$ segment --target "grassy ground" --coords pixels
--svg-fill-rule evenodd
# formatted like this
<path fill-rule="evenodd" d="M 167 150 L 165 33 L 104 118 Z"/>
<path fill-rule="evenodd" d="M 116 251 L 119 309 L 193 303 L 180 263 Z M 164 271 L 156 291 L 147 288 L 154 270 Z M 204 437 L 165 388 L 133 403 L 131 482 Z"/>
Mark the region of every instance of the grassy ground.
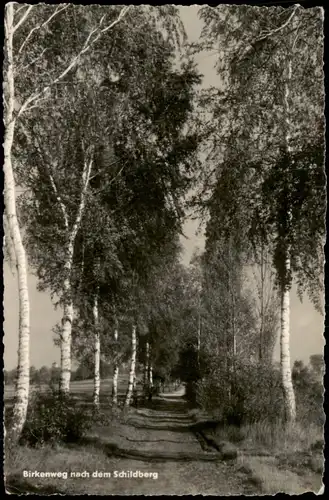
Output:
<path fill-rule="evenodd" d="M 106 398 L 111 388 L 106 381 L 103 387 L 104 412 L 106 417 L 102 424 L 95 424 L 84 441 L 79 443 L 34 449 L 26 447 L 6 448 L 5 465 L 6 487 L 8 492 L 16 494 L 36 493 L 43 494 L 149 495 L 174 494 L 178 495 L 187 494 L 225 495 L 234 494 L 275 494 L 279 492 L 300 494 L 306 491 L 319 491 L 321 484 L 323 461 L 323 437 L 321 430 L 311 427 L 294 426 L 285 430 L 278 423 L 272 429 L 262 423 L 238 430 L 232 427 L 217 429 L 215 438 L 236 449 L 235 458 L 228 460 L 220 458 L 212 460 L 213 455 L 204 451 L 195 435 L 188 428 L 196 420 L 179 394 L 157 398 L 149 408 L 137 408 L 116 416 L 108 410 Z M 24 471 L 66 473 L 68 477 L 24 477 Z M 115 471 L 133 471 L 148 472 L 152 477 L 115 477 Z M 72 390 L 81 395 L 82 384 L 72 383 Z M 90 400 L 92 383 L 87 382 L 83 386 Z M 83 473 L 81 477 L 72 477 L 71 473 Z M 125 380 L 121 378 L 121 391 L 125 386 Z"/>
<path fill-rule="evenodd" d="M 324 445 L 324 430 L 315 425 L 296 423 L 286 426 L 279 421 L 270 425 L 264 421 L 253 425 L 246 425 L 241 428 L 230 426 L 217 428 L 213 434 L 217 443 L 228 441 L 236 445 L 239 450 L 237 461 L 238 474 L 244 476 L 247 482 L 254 485 L 259 493 L 268 494 L 273 494 L 277 492 L 282 492 L 290 494 L 300 494 L 306 491 L 319 491 L 321 486 L 324 467 L 323 449 Z"/>

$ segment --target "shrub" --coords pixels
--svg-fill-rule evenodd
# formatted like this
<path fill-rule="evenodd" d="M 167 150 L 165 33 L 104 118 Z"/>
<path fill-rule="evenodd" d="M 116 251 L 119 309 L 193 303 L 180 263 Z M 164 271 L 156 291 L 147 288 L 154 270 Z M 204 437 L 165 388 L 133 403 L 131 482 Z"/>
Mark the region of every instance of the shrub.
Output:
<path fill-rule="evenodd" d="M 306 423 L 313 423 L 319 426 L 324 426 L 325 416 L 323 407 L 324 399 L 324 390 L 322 378 L 318 378 L 310 366 L 306 366 L 300 361 L 296 361 L 293 370 L 293 380 L 296 398 L 297 419 L 301 422 Z"/>
<path fill-rule="evenodd" d="M 62 394 L 57 390 L 52 388 L 45 393 L 35 392 L 32 396 L 28 408 L 27 417 L 21 438 L 21 444 L 27 444 L 31 446 L 43 445 L 45 443 L 55 444 L 59 442 L 75 442 L 82 438 L 90 428 L 93 421 L 92 414 L 85 409 L 77 407 L 77 402 L 70 396 Z"/>
<path fill-rule="evenodd" d="M 219 366 L 207 377 L 197 383 L 197 401 L 201 407 L 214 414 L 221 422 L 234 425 L 257 422 L 266 419 L 272 421 L 283 417 L 284 406 L 280 375 L 278 371 L 267 366 L 257 365 L 249 363 L 245 363 L 236 361 L 235 371 L 230 382 L 228 381 L 227 372 Z"/>

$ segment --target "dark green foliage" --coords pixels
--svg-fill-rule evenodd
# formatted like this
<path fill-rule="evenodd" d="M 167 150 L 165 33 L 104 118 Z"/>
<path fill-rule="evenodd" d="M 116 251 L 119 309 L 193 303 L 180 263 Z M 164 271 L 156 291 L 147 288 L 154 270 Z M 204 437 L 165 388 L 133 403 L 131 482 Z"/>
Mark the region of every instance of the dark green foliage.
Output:
<path fill-rule="evenodd" d="M 25 242 L 30 264 L 39 279 L 38 288 L 50 291 L 52 298 L 62 304 L 72 301 L 80 316 L 73 323 L 73 354 L 79 361 L 87 357 L 92 372 L 94 333 L 93 305 L 97 297 L 102 354 L 111 362 L 120 350 L 119 365 L 130 356 L 130 321 L 140 321 L 141 316 L 149 322 L 145 291 L 149 285 L 149 277 L 167 252 L 175 254 L 184 214 L 183 198 L 193 181 L 200 139 L 193 129 L 194 99 L 197 85 L 202 81 L 194 64 L 184 56 L 179 69 L 174 67 L 180 35 L 184 39 L 184 31 L 175 7 L 135 7 L 84 56 L 61 83 L 53 87 L 40 112 L 32 110 L 26 117 L 23 127 L 17 129 L 15 152 L 17 159 L 17 177 L 29 190 L 19 201 L 20 220 L 25 227 Z M 50 78 L 78 52 L 88 35 L 105 15 L 102 26 L 116 18 L 122 8 L 91 6 L 87 10 L 69 5 L 50 25 L 51 29 L 45 39 L 53 46 L 56 63 L 46 53 L 44 62 Z M 168 330 L 177 329 L 177 318 L 166 320 L 163 310 L 157 312 L 157 325 L 151 333 L 155 341 Z M 87 164 L 92 166 L 83 204 L 83 173 Z M 119 345 L 113 348 L 113 329 L 115 316 L 119 321 Z M 169 348 L 169 343 L 153 354 L 160 360 Z M 47 7 L 39 13 L 46 17 L 51 10 Z M 69 245 L 73 234 L 73 258 Z M 24 86 L 20 85 L 18 90 L 25 96 Z M 61 333 L 61 326 L 56 326 L 55 333 Z M 65 23 L 59 37 L 60 23 Z"/>
<path fill-rule="evenodd" d="M 17 373 L 17 369 L 14 369 L 10 370 L 4 370 L 4 383 L 7 385 L 14 385 L 16 379 Z"/>
<path fill-rule="evenodd" d="M 225 388 L 227 375 L 225 369 L 221 369 L 220 363 L 214 359 L 212 363 L 215 365 L 209 376 L 198 381 L 196 388 L 197 397 L 196 401 L 198 405 L 204 408 L 212 414 L 223 424 L 234 425 L 251 424 L 264 421 L 275 424 L 275 422 L 283 420 L 284 415 L 284 403 L 281 382 L 281 375 L 279 370 L 272 366 L 247 363 L 240 360 L 236 365 L 230 394 Z M 323 426 L 325 417 L 323 406 L 323 382 L 319 370 L 311 365 L 307 366 L 301 361 L 296 361 L 293 370 L 293 382 L 296 396 L 297 420 L 304 425 L 313 424 Z M 209 360 L 207 365 L 211 367 Z"/>
<path fill-rule="evenodd" d="M 300 298 L 306 290 L 316 307 L 320 310 L 318 291 L 321 286 L 320 278 L 323 268 L 323 262 L 319 255 L 323 250 L 325 227 L 324 209 L 325 205 L 324 141 L 320 134 L 319 141 L 295 154 L 288 154 L 283 151 L 275 165 L 264 177 L 262 198 L 264 202 L 263 211 L 263 224 L 267 235 L 268 241 L 272 240 L 274 249 L 273 258 L 273 263 L 277 273 L 278 282 L 290 287 L 292 276 L 285 275 L 284 262 L 284 257 L 289 245 L 292 264 L 292 271 L 296 278 Z"/>
<path fill-rule="evenodd" d="M 186 126 L 193 112 L 195 87 L 201 79 L 191 62 L 182 63 L 180 70 L 174 70 L 175 42 L 183 32 L 176 8 L 140 7 L 132 8 L 126 18 L 128 22 L 119 23 L 103 37 L 96 50 L 89 51 L 78 70 L 74 69 L 51 96 L 51 106 L 45 106 L 42 114 L 30 114 L 23 133 L 19 128 L 16 143 L 20 181 L 27 186 L 32 194 L 21 199 L 21 220 L 26 226 L 26 243 L 31 264 L 39 278 L 39 286 L 64 300 L 62 289 L 65 255 L 64 249 L 77 213 L 81 191 L 81 174 L 87 151 L 93 161 L 92 172 L 86 203 L 75 244 L 74 262 L 70 278 L 71 284 L 79 293 L 90 292 L 93 287 L 100 286 L 100 295 L 122 296 L 122 279 L 123 267 L 127 274 L 134 272 L 143 278 L 147 276 L 153 253 L 168 242 L 180 229 L 183 216 L 181 198 L 189 187 L 196 160 L 195 153 L 200 139 Z M 105 13 L 105 22 L 110 22 L 120 11 L 119 7 L 108 8 L 92 7 L 86 11 L 76 6 L 70 6 L 53 21 L 55 31 L 64 21 L 63 32 L 56 45 L 64 44 L 62 62 L 78 49 L 86 31 L 91 30 Z M 68 230 L 65 231 L 62 212 L 50 181 L 50 172 L 68 215 Z M 105 80 L 112 70 L 125 85 L 113 85 L 100 91 L 100 81 Z M 74 35 L 68 40 L 67 27 L 71 22 Z M 96 277 L 94 259 L 99 259 L 100 266 Z M 168 39 L 160 27 L 170 31 Z M 25 168 L 26 164 L 33 164 L 36 169 Z M 55 42 L 50 31 L 49 39 Z"/>
<path fill-rule="evenodd" d="M 324 389 L 322 377 L 317 368 L 314 369 L 311 363 L 309 365 L 305 365 L 302 361 L 295 361 L 292 374 L 296 397 L 297 417 L 302 423 L 307 422 L 312 422 L 320 426 L 324 425 L 325 417 L 323 405 L 324 403 Z M 323 356 L 318 355 L 322 360 L 323 364 Z M 313 362 L 311 358 L 309 362 Z"/>
<path fill-rule="evenodd" d="M 57 389 L 53 388 L 44 393 L 39 392 L 35 392 L 30 399 L 28 409 L 27 417 L 21 438 L 21 443 L 36 446 L 48 443 L 54 445 L 61 442 L 75 442 L 86 435 L 92 424 L 93 420 L 92 416 L 85 408 L 77 406 L 77 401 L 70 396 L 63 395 Z"/>
<path fill-rule="evenodd" d="M 81 361 L 76 371 L 72 372 L 71 379 L 72 381 L 77 380 L 86 380 L 94 378 L 94 360 L 90 354 L 90 356 L 86 355 Z M 101 360 L 100 363 L 100 373 L 101 379 L 105 379 L 110 377 L 113 372 L 113 367 L 110 363 L 106 363 Z"/>
<path fill-rule="evenodd" d="M 213 119 L 209 121 L 209 144 L 207 162 L 198 204 L 209 210 L 210 219 L 207 229 L 207 238 L 211 240 L 229 236 L 232 227 L 237 228 L 245 255 L 250 259 L 254 255 L 249 251 L 267 243 L 271 252 L 278 285 L 290 289 L 293 275 L 297 280 L 300 298 L 306 292 L 316 307 L 320 309 L 321 274 L 323 270 L 324 217 L 325 211 L 324 146 L 324 92 L 322 64 L 323 53 L 322 16 L 319 9 L 303 9 L 297 6 L 286 9 L 277 8 L 255 9 L 250 6 L 236 6 L 222 5 L 215 8 L 204 5 L 199 14 L 204 23 L 200 44 L 194 50 L 218 50 L 215 67 L 223 82 L 223 90 L 206 89 L 201 102 L 209 111 Z M 287 254 L 291 259 L 291 272 L 285 272 Z M 287 69 L 291 61 L 292 74 L 287 88 Z M 291 124 L 289 130 L 283 125 L 288 115 Z M 289 90 L 289 104 L 285 102 L 284 93 Z"/>
<path fill-rule="evenodd" d="M 179 359 L 174 371 L 173 372 L 173 376 L 175 376 L 184 382 L 191 383 L 197 382 L 201 377 L 208 374 L 207 365 L 207 358 L 203 350 L 199 354 L 195 345 L 187 343 L 187 344 L 182 346 L 179 355 Z"/>
<path fill-rule="evenodd" d="M 219 368 L 214 370 L 211 377 L 199 382 L 197 391 L 198 395 L 197 400 L 200 405 L 215 415 L 221 423 L 232 425 L 239 425 L 253 423 L 265 420 L 272 422 L 282 418 L 284 414 L 284 404 L 279 371 L 271 367 L 248 363 L 239 360 L 235 367 L 235 372 L 233 376 L 233 382 L 230 387 L 230 392 L 227 391 L 226 380 L 227 376 L 224 371 Z"/>

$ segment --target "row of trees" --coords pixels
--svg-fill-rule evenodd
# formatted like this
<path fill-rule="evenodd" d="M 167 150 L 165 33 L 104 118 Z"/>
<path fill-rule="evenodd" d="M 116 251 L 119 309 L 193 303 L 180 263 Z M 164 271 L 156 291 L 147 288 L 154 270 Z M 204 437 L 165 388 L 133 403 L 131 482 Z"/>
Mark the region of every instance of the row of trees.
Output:
<path fill-rule="evenodd" d="M 200 78 L 191 62 L 185 56 L 175 69 L 173 64 L 184 33 L 175 7 L 142 6 L 137 8 L 92 6 L 88 8 L 66 4 L 56 7 L 48 5 L 34 6 L 9 4 L 6 9 L 6 47 L 5 76 L 6 84 L 5 194 L 8 254 L 13 258 L 17 268 L 20 299 L 19 355 L 14 410 L 13 434 L 19 434 L 25 419 L 29 392 L 29 309 L 25 257 L 26 250 L 31 268 L 37 273 L 40 290 L 47 290 L 63 311 L 62 321 L 57 330 L 61 354 L 61 390 L 66 394 L 70 389 L 72 348 L 78 352 L 92 342 L 95 359 L 95 403 L 99 401 L 101 327 L 114 328 L 114 346 L 118 337 L 118 328 L 129 326 L 133 352 L 127 399 L 129 405 L 134 381 L 137 327 L 139 322 L 148 324 L 148 312 L 144 300 L 154 282 L 153 273 L 162 266 L 167 256 L 168 264 L 178 258 L 178 236 L 182 221 L 181 197 L 190 185 L 193 169 L 197 161 L 195 153 L 199 141 L 193 129 L 185 127 L 193 112 L 193 97 Z M 24 190 L 16 204 L 15 185 Z M 24 244 L 19 228 L 24 226 Z M 72 347 L 72 334 L 76 340 Z"/>
<path fill-rule="evenodd" d="M 30 368 L 30 382 L 32 385 L 37 384 L 37 385 L 42 384 L 49 384 L 53 380 L 58 380 L 59 370 L 55 362 L 51 367 L 43 366 L 39 369 L 37 369 L 32 365 Z M 4 383 L 7 385 L 14 385 L 16 381 L 17 373 L 17 369 L 10 370 L 4 370 Z"/>
<path fill-rule="evenodd" d="M 235 260 L 234 272 L 227 275 L 227 291 L 232 285 L 238 294 L 241 289 L 241 273 L 238 268 L 252 267 L 257 263 L 264 264 L 266 255 L 270 257 L 280 301 L 280 322 L 281 374 L 287 420 L 296 419 L 296 406 L 292 382 L 289 343 L 290 328 L 289 319 L 290 311 L 289 298 L 293 279 L 297 282 L 300 299 L 306 291 L 317 309 L 321 309 L 320 301 L 323 277 L 323 260 L 325 200 L 324 153 L 324 113 L 322 9 L 305 10 L 298 5 L 288 9 L 275 8 L 257 9 L 247 6 L 221 6 L 217 8 L 206 7 L 200 9 L 204 25 L 201 42 L 194 47 L 194 51 L 209 50 L 218 52 L 216 68 L 223 81 L 223 90 L 213 88 L 205 90 L 202 101 L 210 115 L 207 164 L 211 167 L 205 172 L 200 194 L 202 208 L 207 209 L 206 244 L 205 259 L 223 268 L 227 261 Z M 264 317 L 264 303 L 261 303 L 262 315 L 258 353 L 260 361 L 265 361 L 268 341 L 272 346 L 273 341 L 264 330 L 270 326 L 272 319 Z M 224 333 L 229 335 L 232 355 L 237 356 L 238 333 L 235 325 L 236 319 L 233 315 Z M 243 325 L 244 339 L 249 325 Z M 244 301 L 239 298 L 240 308 L 244 309 Z"/>
<path fill-rule="evenodd" d="M 57 363 L 53 363 L 51 367 L 45 366 L 45 365 L 38 369 L 34 366 L 30 366 L 30 385 L 47 385 L 51 383 L 58 384 L 60 380 L 60 375 L 61 371 Z M 73 381 L 93 379 L 94 373 L 90 364 L 84 361 L 80 363 L 76 370 L 72 370 L 71 375 L 71 380 Z M 10 370 L 4 370 L 4 383 L 9 386 L 15 384 L 17 373 L 17 368 Z M 100 362 L 100 373 L 103 378 L 109 378 L 112 374 L 112 370 L 109 364 Z"/>
<path fill-rule="evenodd" d="M 39 279 L 39 289 L 49 291 L 55 304 L 63 309 L 62 321 L 54 329 L 61 354 L 60 391 L 69 394 L 73 359 L 89 363 L 94 372 L 94 403 L 99 404 L 101 362 L 112 365 L 114 403 L 118 402 L 117 385 L 120 364 L 129 361 L 130 371 L 125 404 L 129 406 L 136 381 L 136 362 L 143 365 L 145 391 L 151 390 L 154 378 L 179 378 L 190 383 L 191 392 L 217 394 L 219 403 L 237 411 L 238 392 L 248 372 L 271 361 L 278 323 L 278 289 L 281 306 L 281 365 L 286 417 L 293 420 L 296 415 L 289 354 L 289 295 L 293 277 L 297 279 L 301 296 L 306 289 L 317 307 L 321 285 L 324 221 L 322 26 L 320 9 L 255 9 L 245 6 L 204 7 L 200 11 L 204 26 L 200 43 L 186 50 L 184 30 L 176 7 L 79 6 L 71 4 L 31 6 L 7 4 L 5 19 L 5 215 L 7 254 L 18 275 L 20 306 L 19 343 L 13 433 L 19 436 L 26 417 L 29 389 L 29 306 L 26 260 Z M 191 202 L 206 219 L 206 246 L 204 254 L 196 257 L 188 270 L 180 264 L 180 243 L 187 196 L 191 189 L 198 193 Z M 193 52 L 218 51 L 217 69 L 223 86 L 199 92 L 201 77 L 193 62 Z M 23 192 L 16 200 L 16 186 Z M 200 151 L 207 154 L 201 165 Z"/>

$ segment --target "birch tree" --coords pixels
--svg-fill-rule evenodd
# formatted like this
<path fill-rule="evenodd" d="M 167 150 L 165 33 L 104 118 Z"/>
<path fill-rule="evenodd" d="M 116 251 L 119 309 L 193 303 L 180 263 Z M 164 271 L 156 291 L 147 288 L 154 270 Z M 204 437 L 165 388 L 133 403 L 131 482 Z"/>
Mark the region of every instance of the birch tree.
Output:
<path fill-rule="evenodd" d="M 118 340 L 118 336 L 119 334 L 118 329 L 119 327 L 117 319 L 115 317 L 114 336 L 114 340 L 115 356 L 113 370 L 112 392 L 112 403 L 117 406 L 118 400 L 118 389 L 119 367 L 119 363 Z"/>
<path fill-rule="evenodd" d="M 62 43 L 55 47 L 56 56 L 48 57 L 48 52 L 41 53 L 37 59 L 47 70 L 40 80 L 39 90 L 34 94 L 25 96 L 25 86 L 19 87 L 23 98 L 20 114 L 27 113 L 28 118 L 19 128 L 19 176 L 30 190 L 22 201 L 22 219 L 29 228 L 27 238 L 31 263 L 37 271 L 41 289 L 50 289 L 54 298 L 59 296 L 63 311 L 61 338 L 62 377 L 61 386 L 64 392 L 69 391 L 72 323 L 74 310 L 72 279 L 74 273 L 76 244 L 86 209 L 86 204 L 95 202 L 95 193 L 90 186 L 106 180 L 101 198 L 105 211 L 117 212 L 118 206 L 113 207 L 113 199 L 119 199 L 125 209 L 115 220 L 119 227 L 133 227 L 135 222 L 126 209 L 132 199 L 138 206 L 138 217 L 144 218 L 144 209 L 154 205 L 152 195 L 164 197 L 162 204 L 149 220 L 149 226 L 139 225 L 142 237 L 135 238 L 139 245 L 153 240 L 146 234 L 167 217 L 173 229 L 177 222 L 177 197 L 188 177 L 196 141 L 193 134 L 184 134 L 181 129 L 190 115 L 194 84 L 200 79 L 191 64 L 185 64 L 180 72 L 174 72 L 172 65 L 177 36 L 182 32 L 175 7 L 155 8 L 144 6 L 135 10 L 135 16 L 130 16 L 129 7 L 115 7 L 105 10 L 96 6 L 88 10 L 68 6 L 57 9 L 53 29 L 48 35 L 55 42 L 59 36 Z M 114 170 L 111 163 L 105 165 L 105 172 L 98 171 L 95 164 L 96 148 L 105 144 L 114 150 Z M 167 164 L 173 154 L 179 151 L 180 155 L 172 170 L 165 171 L 156 181 L 155 165 L 161 171 L 161 165 Z M 147 201 L 144 205 L 141 196 L 144 187 L 139 182 L 140 175 L 146 175 L 153 188 Z M 134 239 L 125 239 L 124 231 L 121 237 L 129 255 L 134 252 Z M 21 40 L 24 48 L 42 26 L 38 27 Z M 157 75 L 166 75 L 159 88 L 154 87 L 152 78 Z M 75 13 L 87 13 L 81 25 L 75 25 Z M 42 121 L 35 109 L 43 97 L 47 98 L 42 104 Z M 113 191 L 107 186 L 121 177 L 121 181 Z M 156 71 L 148 63 L 150 57 L 159 64 Z M 24 167 L 31 162 L 37 166 L 32 171 Z M 83 108 L 83 112 L 78 114 L 80 122 L 77 127 L 75 113 Z M 54 61 L 60 62 L 63 67 L 61 73 Z M 147 152 L 143 160 L 140 153 L 145 147 Z M 171 104 L 173 94 L 177 94 L 175 105 Z M 112 53 L 110 64 L 105 51 Z M 106 139 L 102 138 L 101 130 L 106 130 Z M 171 148 L 167 148 L 167 140 L 171 141 Z M 115 27 L 116 37 L 110 34 Z M 65 53 L 60 52 L 65 44 Z M 172 121 L 174 108 L 176 115 Z"/>
<path fill-rule="evenodd" d="M 94 404 L 97 408 L 99 406 L 100 388 L 100 371 L 101 353 L 101 349 L 99 327 L 98 300 L 98 295 L 96 292 L 94 299 L 94 303 L 93 310 L 95 338 L 94 347 Z"/>
<path fill-rule="evenodd" d="M 17 272 L 19 296 L 19 338 L 17 376 L 15 391 L 15 399 L 13 415 L 13 434 L 19 435 L 24 425 L 27 410 L 29 390 L 29 367 L 30 309 L 27 279 L 26 257 L 17 217 L 15 191 L 15 183 L 12 156 L 16 118 L 15 109 L 15 67 L 13 47 L 13 37 L 20 24 L 25 20 L 23 16 L 20 23 L 15 24 L 14 5 L 11 3 L 6 6 L 5 15 L 5 59 L 4 82 L 4 100 L 5 104 L 4 115 L 5 130 L 4 145 L 4 168 L 5 182 L 4 187 L 5 217 L 8 222 L 7 241 L 12 242 L 17 265 Z"/>
<path fill-rule="evenodd" d="M 255 309 L 255 317 L 258 327 L 259 332 L 258 355 L 259 363 L 268 363 L 272 361 L 274 347 L 277 337 L 279 303 L 274 284 L 274 272 L 271 263 L 271 256 L 269 251 L 265 245 L 261 245 L 259 251 L 256 256 L 255 263 L 252 267 L 253 269 L 253 282 L 256 288 Z"/>
<path fill-rule="evenodd" d="M 44 109 L 44 115 L 48 120 L 48 131 L 45 123 L 35 122 L 31 132 L 24 132 L 31 153 L 34 157 L 34 161 L 37 171 L 25 175 L 26 183 L 33 192 L 33 198 L 27 194 L 22 201 L 29 209 L 23 219 L 28 229 L 28 234 L 31 263 L 38 266 L 38 275 L 44 288 L 50 286 L 53 294 L 59 295 L 63 309 L 61 340 L 61 389 L 64 393 L 69 391 L 71 368 L 71 333 L 74 311 L 74 300 L 72 286 L 72 274 L 74 262 L 74 251 L 77 237 L 81 224 L 86 204 L 86 200 L 94 159 L 94 153 L 93 144 L 89 142 L 81 134 L 77 136 L 77 129 L 73 135 L 69 132 L 66 139 L 63 132 L 63 123 L 59 109 L 53 106 L 52 111 L 57 123 L 57 140 L 55 134 L 54 121 Z M 48 242 L 48 248 L 52 249 L 54 262 L 59 266 L 60 276 L 53 276 L 49 268 L 49 252 L 42 257 L 40 253 L 43 246 L 42 242 L 46 232 L 54 234 L 54 228 L 57 235 L 55 242 L 52 234 L 53 243 Z M 68 166 L 64 155 L 72 155 L 69 160 L 76 162 L 76 170 L 70 172 L 66 170 Z M 72 187 L 64 192 L 61 185 L 70 177 Z M 43 180 L 43 185 L 34 183 L 36 175 Z M 54 141 L 49 143 L 49 134 L 53 135 Z M 73 114 L 78 109 L 73 104 Z M 60 143 L 55 141 L 62 141 L 62 146 L 58 147 Z M 70 141 L 74 142 L 71 149 Z M 55 228 L 50 226 L 55 222 Z M 34 144 L 30 138 L 34 137 Z M 68 115 L 64 118 L 69 119 Z"/>
<path fill-rule="evenodd" d="M 135 379 L 136 375 L 136 367 L 137 347 L 137 343 L 136 324 L 134 323 L 132 324 L 131 341 L 131 357 L 129 373 L 127 393 L 126 395 L 125 404 L 126 407 L 130 405 L 133 394 L 134 384 Z"/>
<path fill-rule="evenodd" d="M 289 298 L 292 276 L 296 277 L 300 294 L 307 290 L 314 303 L 318 305 L 321 269 L 321 247 L 323 240 L 323 204 L 321 209 L 317 198 L 323 199 L 323 187 L 315 179 L 321 177 L 323 161 L 319 152 L 323 146 L 323 106 L 322 35 L 322 17 L 320 9 L 305 10 L 295 6 L 291 9 L 262 9 L 227 7 L 212 9 L 205 7 L 202 14 L 205 24 L 203 35 L 205 41 L 204 48 L 226 47 L 217 58 L 217 68 L 229 90 L 217 94 L 217 104 L 222 106 L 222 131 L 216 138 L 217 143 L 209 155 L 224 156 L 233 145 L 230 138 L 234 139 L 236 178 L 241 193 L 238 171 L 249 178 L 249 194 L 240 202 L 245 212 L 240 220 L 251 238 L 266 228 L 265 232 L 272 254 L 281 301 L 281 354 L 282 382 L 285 395 L 287 420 L 295 420 L 295 406 L 291 375 L 289 344 Z M 302 199 L 299 206 L 311 206 L 321 215 L 317 228 L 293 208 L 298 204 L 295 188 L 298 184 L 304 193 L 305 175 L 308 179 L 305 184 L 313 186 Z M 273 185 L 274 178 L 278 181 L 278 169 L 284 177 L 280 185 L 280 207 L 272 193 L 269 199 L 266 186 Z M 314 166 L 306 175 L 302 166 L 306 160 Z M 223 219 L 232 221 L 232 210 L 230 216 L 223 214 Z M 242 152 L 247 140 L 250 147 Z M 236 150 L 240 150 L 240 157 L 237 162 Z M 299 231 L 302 224 L 304 228 L 303 236 Z M 309 123 L 313 123 L 311 134 Z"/>
<path fill-rule="evenodd" d="M 39 70 L 46 68 L 44 55 L 48 47 L 43 48 L 37 43 L 32 50 L 27 50 L 28 45 L 32 43 L 35 35 L 46 34 L 50 32 L 50 27 L 58 15 L 68 8 L 68 3 L 57 7 L 42 5 L 36 7 L 26 4 L 19 6 L 13 3 L 8 3 L 5 10 L 5 46 L 4 95 L 5 109 L 4 118 L 5 128 L 4 151 L 5 159 L 4 163 L 5 185 L 4 193 L 6 217 L 8 221 L 8 232 L 7 237 L 12 239 L 17 265 L 17 274 L 19 293 L 19 339 L 17 377 L 13 418 L 13 434 L 18 436 L 24 424 L 27 409 L 29 388 L 29 332 L 30 328 L 26 257 L 16 210 L 15 184 L 13 148 L 15 139 L 15 131 L 23 116 L 28 114 L 32 108 L 37 106 L 43 98 L 49 97 L 49 89 L 62 80 L 77 64 L 83 54 L 87 52 L 104 31 L 111 29 L 126 13 L 129 7 L 123 7 L 118 16 L 112 23 L 105 27 L 99 25 L 90 30 L 89 36 L 68 63 L 64 62 L 64 69 L 58 72 L 57 61 L 51 73 L 49 66 L 41 75 Z M 26 79 L 26 74 L 34 76 Z M 35 75 L 40 78 L 35 83 Z M 42 85 L 45 81 L 45 75 L 47 83 Z"/>

